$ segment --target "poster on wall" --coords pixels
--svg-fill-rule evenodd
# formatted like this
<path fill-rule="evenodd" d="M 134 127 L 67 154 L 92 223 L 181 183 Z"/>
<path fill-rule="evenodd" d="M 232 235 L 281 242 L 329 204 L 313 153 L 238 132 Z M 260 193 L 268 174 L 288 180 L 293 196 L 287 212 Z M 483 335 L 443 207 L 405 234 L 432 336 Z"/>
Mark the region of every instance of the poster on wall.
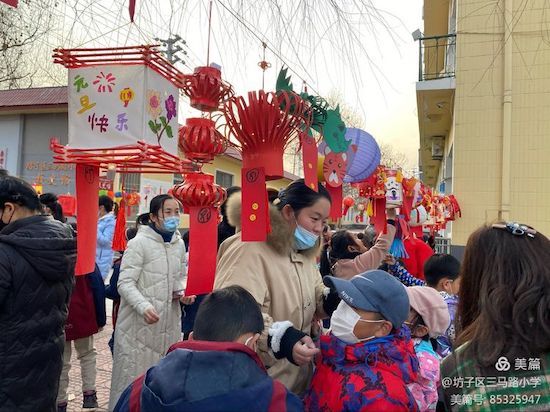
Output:
<path fill-rule="evenodd" d="M 152 198 L 160 194 L 165 194 L 173 187 L 173 183 L 170 181 L 166 181 L 153 179 L 142 177 L 141 180 L 140 198 L 139 209 L 139 214 L 145 213 L 149 211 L 149 204 Z"/>
<path fill-rule="evenodd" d="M 177 120 L 178 90 L 173 84 L 150 68 L 140 65 L 100 65 L 69 70 L 69 146 L 75 148 L 111 148 L 134 144 L 138 141 L 142 140 L 152 145 L 161 145 L 166 152 L 177 155 L 177 143 L 178 125 Z"/>

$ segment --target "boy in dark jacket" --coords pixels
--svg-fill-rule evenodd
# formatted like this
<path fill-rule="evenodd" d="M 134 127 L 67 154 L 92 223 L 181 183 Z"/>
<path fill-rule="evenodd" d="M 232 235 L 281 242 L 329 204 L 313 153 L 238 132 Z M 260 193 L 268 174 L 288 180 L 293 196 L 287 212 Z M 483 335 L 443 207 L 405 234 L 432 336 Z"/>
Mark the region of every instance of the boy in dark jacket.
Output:
<path fill-rule="evenodd" d="M 306 411 L 417 411 L 417 404 L 405 385 L 415 381 L 418 370 L 418 363 L 408 329 L 401 327 L 409 312 L 409 300 L 405 289 L 399 282 L 386 272 L 379 270 L 372 270 L 347 280 L 327 276 L 324 281 L 326 285 L 337 292 L 342 301 L 331 316 L 331 334 L 321 337 L 321 350 L 322 358 L 319 362 L 312 381 L 310 390 L 305 399 Z"/>
<path fill-rule="evenodd" d="M 122 412 L 174 411 L 302 411 L 302 402 L 280 383 L 270 378 L 256 352 L 257 342 L 264 328 L 263 320 L 259 307 L 251 294 L 238 285 L 214 291 L 206 297 L 199 308 L 190 340 L 177 343 L 170 348 L 166 357 L 131 384 L 122 394 L 114 410 Z"/>

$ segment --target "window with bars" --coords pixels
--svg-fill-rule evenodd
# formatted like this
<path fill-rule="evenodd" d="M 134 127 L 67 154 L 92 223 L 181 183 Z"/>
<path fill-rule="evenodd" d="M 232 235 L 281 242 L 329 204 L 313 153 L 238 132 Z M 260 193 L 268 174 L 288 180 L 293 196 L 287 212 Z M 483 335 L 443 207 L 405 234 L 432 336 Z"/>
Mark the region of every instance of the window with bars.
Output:
<path fill-rule="evenodd" d="M 141 178 L 141 174 L 137 173 L 127 173 L 120 175 L 120 188 L 127 193 L 137 192 L 138 193 L 140 192 Z M 139 212 L 139 204 L 134 206 L 130 207 L 130 215 L 126 217 L 128 222 L 134 222 Z"/>
<path fill-rule="evenodd" d="M 228 188 L 234 185 L 233 184 L 234 175 L 229 173 L 217 170 L 216 169 L 215 181 L 216 179 L 216 184 L 217 184 L 225 188 Z"/>

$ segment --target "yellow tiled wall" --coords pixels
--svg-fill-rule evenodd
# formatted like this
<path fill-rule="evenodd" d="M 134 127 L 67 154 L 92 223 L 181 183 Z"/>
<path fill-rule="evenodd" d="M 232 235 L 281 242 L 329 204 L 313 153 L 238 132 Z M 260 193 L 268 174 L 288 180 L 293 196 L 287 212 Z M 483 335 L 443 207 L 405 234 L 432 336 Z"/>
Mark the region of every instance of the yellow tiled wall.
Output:
<path fill-rule="evenodd" d="M 485 222 L 490 222 L 498 217 L 501 196 L 504 66 L 504 1 L 476 0 L 462 0 L 458 9 L 457 22 L 457 43 L 453 188 L 462 208 L 464 217 L 453 224 L 453 244 L 464 245 L 470 233 Z M 510 168 L 511 194 L 511 219 L 529 224 L 550 236 L 550 37 L 545 25 L 550 13 L 550 7 L 545 0 L 530 0 L 526 2 L 517 0 L 513 3 L 513 36 L 507 40 L 513 42 L 512 99 L 512 152 Z"/>

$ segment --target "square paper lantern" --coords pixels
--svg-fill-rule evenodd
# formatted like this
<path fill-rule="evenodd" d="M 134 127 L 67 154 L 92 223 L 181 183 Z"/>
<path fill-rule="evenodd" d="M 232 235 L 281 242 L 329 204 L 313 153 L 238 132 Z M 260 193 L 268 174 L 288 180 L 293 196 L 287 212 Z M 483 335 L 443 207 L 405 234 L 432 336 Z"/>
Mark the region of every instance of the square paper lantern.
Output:
<path fill-rule="evenodd" d="M 69 69 L 69 133 L 68 142 L 70 147 L 86 149 L 111 148 L 133 145 L 139 140 L 155 146 L 159 145 L 170 154 L 177 155 L 177 143 L 178 125 L 177 120 L 178 90 L 174 84 L 149 67 L 141 64 L 114 64 L 89 66 Z"/>

